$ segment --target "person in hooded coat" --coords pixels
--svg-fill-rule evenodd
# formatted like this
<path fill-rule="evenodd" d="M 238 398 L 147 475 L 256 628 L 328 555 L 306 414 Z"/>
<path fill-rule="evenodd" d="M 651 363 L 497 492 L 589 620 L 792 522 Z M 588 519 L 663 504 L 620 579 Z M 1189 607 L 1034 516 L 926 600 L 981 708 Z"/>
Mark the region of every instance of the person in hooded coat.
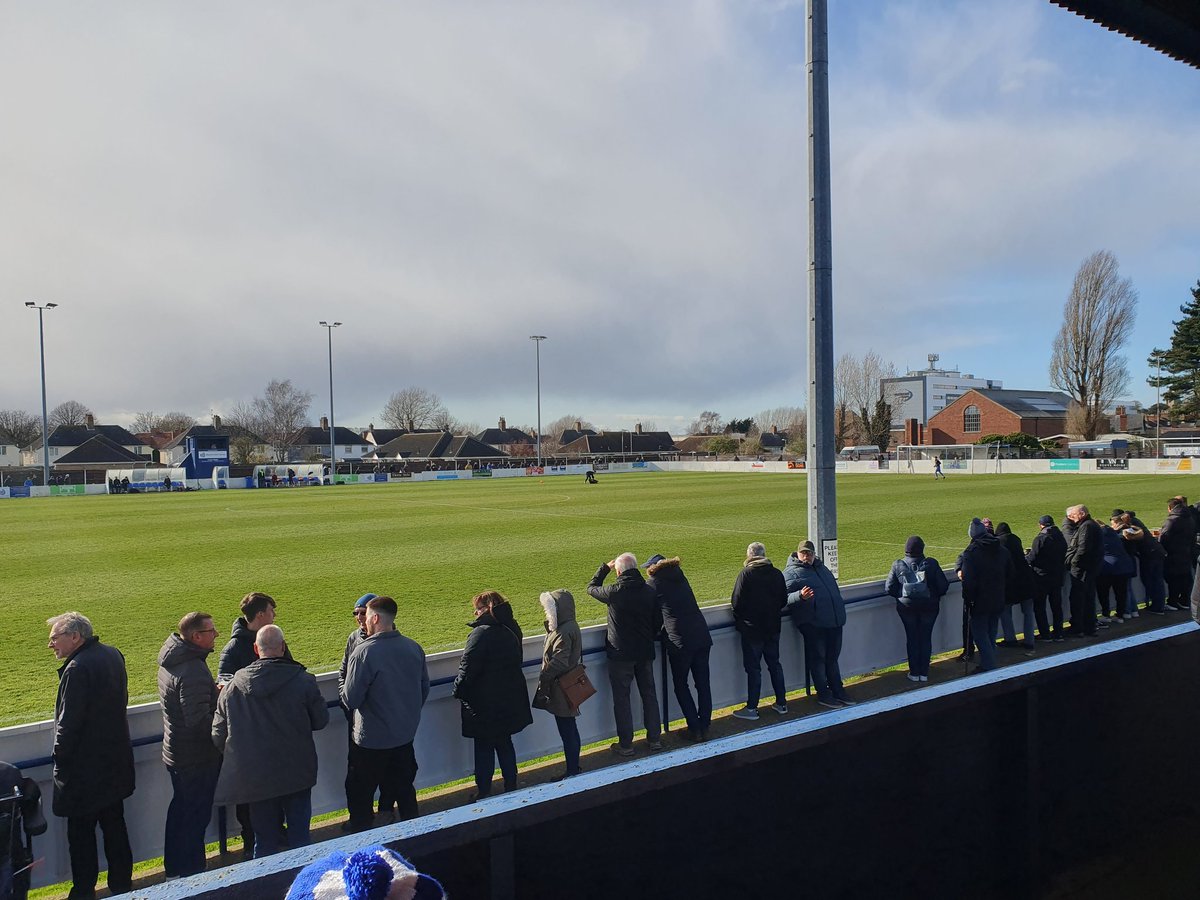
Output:
<path fill-rule="evenodd" d="M 1039 517 L 1039 530 L 1026 554 L 1026 559 L 1034 576 L 1034 600 L 1033 609 L 1038 630 L 1037 639 L 1064 642 L 1063 625 L 1062 590 L 1065 574 L 1065 557 L 1067 546 L 1065 538 L 1050 514 Z"/>
<path fill-rule="evenodd" d="M 988 532 L 979 518 L 973 518 L 969 524 L 968 535 L 971 541 L 960 557 L 959 566 L 963 599 L 969 611 L 971 634 L 980 654 L 980 662 L 974 671 L 979 672 L 989 671 L 996 667 L 996 641 L 1000 615 L 1008 601 L 1008 583 L 1013 577 L 1013 566 L 1011 557 L 999 540 Z"/>
<path fill-rule="evenodd" d="M 1122 517 L 1113 517 L 1107 525 L 1102 524 L 1100 529 L 1103 552 L 1103 561 L 1096 583 L 1097 597 L 1102 618 L 1108 618 L 1117 623 L 1123 623 L 1129 611 L 1129 585 L 1136 568 L 1134 558 L 1130 553 L 1122 533 L 1125 523 Z"/>
<path fill-rule="evenodd" d="M 709 655 L 713 643 L 705 618 L 698 605 L 693 591 L 683 571 L 678 557 L 668 559 L 655 554 L 645 564 L 649 577 L 647 584 L 655 590 L 662 616 L 665 645 L 671 669 L 674 692 L 688 726 L 688 740 L 699 741 L 707 739 L 712 715 L 712 700 L 709 669 Z M 694 699 L 688 684 L 689 674 L 694 682 L 696 695 Z"/>
<path fill-rule="evenodd" d="M 1013 564 L 1013 577 L 1008 585 L 1008 603 L 1001 613 L 1001 626 L 1005 637 L 1000 646 L 1008 648 L 1022 647 L 1028 652 L 1035 648 L 1033 600 L 1035 589 L 1033 573 L 1026 560 L 1024 548 L 1018 535 L 1013 534 L 1007 522 L 1000 522 L 995 529 L 995 535 L 1009 553 Z M 1023 642 L 1017 641 L 1013 618 L 1013 607 L 1021 608 L 1023 620 Z"/>
<path fill-rule="evenodd" d="M 513 791 L 517 784 L 517 766 L 512 737 L 533 722 L 523 670 L 522 632 L 514 617 L 509 601 L 496 591 L 485 591 L 475 596 L 472 601 L 475 618 L 470 625 L 472 630 L 461 656 L 459 671 L 452 688 L 452 696 L 461 702 L 462 736 L 474 739 L 475 778 L 479 798 L 490 796 L 497 758 L 503 777 L 505 791 Z"/>
<path fill-rule="evenodd" d="M 908 679 L 914 682 L 927 682 L 932 654 L 932 632 L 940 610 L 940 601 L 948 590 L 949 584 L 939 562 L 924 553 L 925 545 L 921 537 L 915 535 L 908 538 L 905 547 L 905 556 L 895 561 L 885 583 L 885 591 L 896 600 L 896 609 L 905 630 L 909 668 Z"/>
<path fill-rule="evenodd" d="M 553 715 L 563 744 L 566 776 L 574 776 L 581 772 L 579 761 L 581 742 L 576 721 L 580 711 L 570 703 L 558 681 L 561 676 L 579 665 L 582 658 L 582 635 L 576 619 L 574 596 L 564 588 L 540 594 L 539 601 L 544 613 L 545 640 L 539 681 L 533 701 L 534 708 L 543 709 Z"/>

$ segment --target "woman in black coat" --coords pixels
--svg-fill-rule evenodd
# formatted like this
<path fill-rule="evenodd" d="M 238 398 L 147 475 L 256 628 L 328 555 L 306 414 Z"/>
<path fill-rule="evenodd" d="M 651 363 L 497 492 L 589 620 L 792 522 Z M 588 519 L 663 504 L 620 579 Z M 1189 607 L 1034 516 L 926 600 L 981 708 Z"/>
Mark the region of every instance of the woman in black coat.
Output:
<path fill-rule="evenodd" d="M 512 736 L 531 724 L 532 717 L 526 683 L 522 668 L 522 634 L 506 598 L 494 591 L 486 591 L 473 598 L 474 622 L 460 661 L 460 670 L 452 688 L 452 695 L 461 701 L 462 735 L 474 739 L 476 785 L 480 799 L 491 793 L 495 764 L 498 758 L 506 792 L 516 788 L 517 768 Z"/>

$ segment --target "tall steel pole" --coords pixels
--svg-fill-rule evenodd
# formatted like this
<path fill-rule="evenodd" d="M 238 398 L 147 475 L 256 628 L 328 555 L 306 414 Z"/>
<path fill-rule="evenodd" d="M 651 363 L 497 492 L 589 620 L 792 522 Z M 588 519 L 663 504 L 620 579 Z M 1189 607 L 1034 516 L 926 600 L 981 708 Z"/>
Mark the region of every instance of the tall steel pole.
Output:
<path fill-rule="evenodd" d="M 41 380 L 42 422 L 43 457 L 43 486 L 49 486 L 49 473 L 48 424 L 44 336 L 43 311 L 56 308 L 58 304 L 52 302 L 40 305 L 33 301 L 26 301 L 25 306 L 38 309 Z"/>
<path fill-rule="evenodd" d="M 833 383 L 834 361 L 832 283 L 830 145 L 829 134 L 827 0 L 807 0 L 806 68 L 809 99 L 809 233 L 808 348 L 808 452 L 807 457 L 808 517 L 808 538 L 814 542 L 817 552 L 837 575 L 837 533 Z"/>
<path fill-rule="evenodd" d="M 542 465 L 542 453 L 541 446 L 542 434 L 540 411 L 540 342 L 546 339 L 546 335 L 531 335 L 529 339 L 535 343 L 536 376 L 537 386 L 537 463 L 539 467 Z"/>
<path fill-rule="evenodd" d="M 1163 351 L 1156 349 L 1155 354 L 1157 365 L 1156 392 L 1156 458 L 1161 458 L 1161 374 Z"/>
<path fill-rule="evenodd" d="M 341 322 L 329 322 L 322 320 L 319 325 L 326 328 L 328 337 L 329 384 L 330 404 L 329 424 L 330 458 L 330 485 L 336 484 L 336 465 L 334 427 L 334 401 L 332 355 L 332 330 L 342 324 Z"/>

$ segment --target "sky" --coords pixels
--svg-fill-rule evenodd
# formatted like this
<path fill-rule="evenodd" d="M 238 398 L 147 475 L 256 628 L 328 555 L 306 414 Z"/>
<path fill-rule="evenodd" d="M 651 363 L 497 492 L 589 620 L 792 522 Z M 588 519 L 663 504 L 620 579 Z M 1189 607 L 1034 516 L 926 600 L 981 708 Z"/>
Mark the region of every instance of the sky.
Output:
<path fill-rule="evenodd" d="M 40 409 L 37 317 L 24 302 L 60 304 L 44 315 L 48 402 L 83 401 L 106 423 L 128 424 L 137 412 L 225 413 L 281 378 L 313 393 L 312 422 L 329 410 L 327 320 L 344 323 L 332 335 L 336 423 L 356 428 L 379 424 L 388 395 L 412 384 L 437 392 L 454 416 L 483 426 L 537 422 L 534 334 L 540 334 L 542 422 L 572 413 L 609 429 L 645 423 L 678 433 L 704 409 L 732 418 L 806 402 L 807 164 L 804 3 L 784 0 L 439 3 L 128 0 L 116 5 L 17 0 L 0 7 L 0 325 L 4 331 L 0 408 Z M 832 0 L 829 4 L 835 354 L 876 351 L 903 372 L 938 352 L 942 365 L 1025 389 L 1049 389 L 1049 353 L 1075 269 L 1094 250 L 1111 250 L 1141 296 L 1137 325 L 1127 351 L 1133 378 L 1127 397 L 1153 403 L 1145 357 L 1169 342 L 1173 320 L 1200 276 L 1199 72 L 1041 0 Z"/>

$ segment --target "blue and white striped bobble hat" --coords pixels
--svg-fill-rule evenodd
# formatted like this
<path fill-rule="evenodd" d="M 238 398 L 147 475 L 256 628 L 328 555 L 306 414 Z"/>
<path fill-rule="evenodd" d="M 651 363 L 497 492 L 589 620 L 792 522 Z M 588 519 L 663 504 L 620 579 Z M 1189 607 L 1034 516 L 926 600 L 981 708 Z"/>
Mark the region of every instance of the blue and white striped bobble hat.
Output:
<path fill-rule="evenodd" d="M 350 854 L 336 851 L 304 868 L 297 876 L 286 896 L 286 900 L 441 900 L 447 896 L 437 880 L 416 871 L 400 854 L 376 844 Z"/>

